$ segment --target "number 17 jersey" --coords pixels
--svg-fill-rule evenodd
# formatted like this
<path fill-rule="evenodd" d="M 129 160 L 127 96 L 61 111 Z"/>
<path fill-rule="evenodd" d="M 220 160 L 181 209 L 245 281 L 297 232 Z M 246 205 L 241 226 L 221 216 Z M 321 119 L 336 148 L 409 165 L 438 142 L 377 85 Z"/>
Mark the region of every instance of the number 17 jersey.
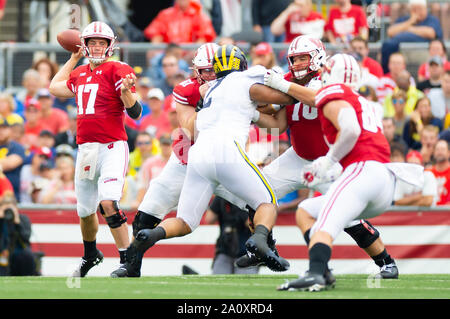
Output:
<path fill-rule="evenodd" d="M 81 144 L 91 142 L 108 143 L 120 140 L 127 140 L 127 136 L 124 125 L 124 106 L 122 100 L 120 99 L 121 93 L 122 78 L 129 74 L 134 74 L 133 69 L 125 63 L 116 61 L 109 61 L 104 63 L 92 70 L 89 64 L 83 65 L 78 67 L 72 71 L 67 82 L 67 87 L 76 95 L 77 109 L 77 135 L 76 133 L 77 144 Z M 132 92 L 136 92 L 133 86 Z"/>

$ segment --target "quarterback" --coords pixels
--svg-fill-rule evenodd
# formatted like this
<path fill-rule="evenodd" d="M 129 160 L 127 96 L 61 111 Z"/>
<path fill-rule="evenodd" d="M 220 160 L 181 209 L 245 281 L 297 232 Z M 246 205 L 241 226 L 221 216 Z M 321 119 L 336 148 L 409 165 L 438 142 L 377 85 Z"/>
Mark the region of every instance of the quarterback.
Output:
<path fill-rule="evenodd" d="M 125 175 L 127 171 L 129 152 L 124 124 L 124 110 L 134 119 L 140 119 L 142 108 L 138 101 L 134 86 L 136 77 L 132 68 L 125 63 L 107 60 L 113 53 L 116 38 L 110 27 L 102 22 L 94 21 L 81 32 L 81 48 L 77 53 L 73 53 L 70 58 L 54 77 L 50 85 L 50 92 L 55 96 L 63 98 L 76 97 L 77 109 L 77 142 L 79 146 L 75 174 L 75 188 L 77 199 L 77 213 L 80 218 L 80 224 L 84 247 L 84 255 L 78 268 L 73 275 L 83 278 L 91 268 L 103 261 L 103 254 L 96 246 L 96 235 L 98 230 L 97 207 L 110 228 L 121 257 L 121 263 L 125 261 L 125 251 L 129 244 L 128 228 L 126 216 L 118 204 L 121 199 Z M 89 60 L 88 64 L 74 68 L 83 56 Z"/>

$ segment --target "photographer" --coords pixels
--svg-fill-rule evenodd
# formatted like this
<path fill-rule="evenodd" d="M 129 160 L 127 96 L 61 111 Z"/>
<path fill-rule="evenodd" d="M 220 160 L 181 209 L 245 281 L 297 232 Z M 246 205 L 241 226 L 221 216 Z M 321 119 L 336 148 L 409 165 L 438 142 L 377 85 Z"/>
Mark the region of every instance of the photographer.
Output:
<path fill-rule="evenodd" d="M 27 216 L 19 214 L 13 189 L 11 184 L 4 174 L 0 172 L 0 275 L 5 276 L 25 276 L 40 275 L 35 255 L 30 249 L 31 223 Z"/>
<path fill-rule="evenodd" d="M 205 222 L 208 224 L 213 224 L 218 221 L 220 228 L 220 234 L 217 240 L 215 256 L 213 262 L 213 274 L 257 274 L 259 271 L 259 267 L 254 267 L 240 268 L 235 265 L 235 260 L 239 257 L 246 253 L 245 243 L 251 234 L 248 224 L 248 213 L 220 197 L 216 196 L 210 206 L 205 215 Z"/>

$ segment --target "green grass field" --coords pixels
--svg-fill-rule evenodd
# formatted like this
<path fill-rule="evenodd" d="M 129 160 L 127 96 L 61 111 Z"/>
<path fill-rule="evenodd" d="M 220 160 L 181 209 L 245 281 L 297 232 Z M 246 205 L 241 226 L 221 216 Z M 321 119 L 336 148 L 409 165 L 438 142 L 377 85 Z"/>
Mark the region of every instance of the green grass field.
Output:
<path fill-rule="evenodd" d="M 0 299 L 7 299 L 146 299 L 314 299 L 450 299 L 450 275 L 403 275 L 397 280 L 374 280 L 365 275 L 337 275 L 336 287 L 330 290 L 312 293 L 306 292 L 276 291 L 276 287 L 287 279 L 295 279 L 294 275 L 210 275 L 206 276 L 187 275 L 183 276 L 160 276 L 136 278 L 126 278 L 114 279 L 107 277 L 88 277 L 79 279 L 60 277 L 0 277 Z"/>

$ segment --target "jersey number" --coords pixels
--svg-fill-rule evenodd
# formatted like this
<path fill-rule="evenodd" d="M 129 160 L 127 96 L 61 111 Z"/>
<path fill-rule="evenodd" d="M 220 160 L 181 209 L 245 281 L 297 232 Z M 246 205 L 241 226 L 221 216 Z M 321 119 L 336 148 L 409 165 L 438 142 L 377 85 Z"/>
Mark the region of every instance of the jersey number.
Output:
<path fill-rule="evenodd" d="M 307 105 L 303 104 L 302 115 L 304 119 L 311 120 L 316 119 L 318 115 L 318 112 L 316 107 L 311 107 Z M 299 114 L 300 107 L 302 103 L 300 102 L 296 104 L 295 103 L 292 115 L 292 121 L 300 121 Z"/>
<path fill-rule="evenodd" d="M 358 101 L 360 102 L 362 110 L 361 117 L 362 115 L 362 125 L 364 129 L 373 133 L 377 133 L 378 129 L 383 130 L 381 120 L 377 117 L 375 108 L 365 99 L 359 96 Z"/>
<path fill-rule="evenodd" d="M 78 110 L 78 114 L 94 114 L 95 112 L 95 107 L 94 109 L 95 102 L 97 95 L 99 84 L 93 84 L 86 84 L 78 86 L 77 94 L 78 94 L 77 98 Z M 89 93 L 89 97 L 87 101 L 86 105 L 84 105 L 83 97 L 83 93 Z"/>

